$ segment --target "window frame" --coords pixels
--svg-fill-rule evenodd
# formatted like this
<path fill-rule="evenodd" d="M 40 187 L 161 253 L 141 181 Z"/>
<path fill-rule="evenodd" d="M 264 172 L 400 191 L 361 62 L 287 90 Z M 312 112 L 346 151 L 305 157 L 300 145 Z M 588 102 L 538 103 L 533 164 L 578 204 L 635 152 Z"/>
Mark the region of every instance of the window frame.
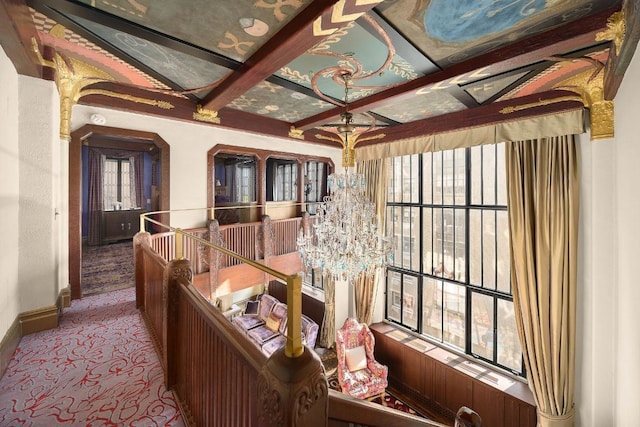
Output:
<path fill-rule="evenodd" d="M 447 151 L 453 153 L 452 167 L 454 172 L 450 179 L 453 193 L 445 205 L 445 197 L 444 152 L 425 153 L 392 158 L 387 190 L 389 196 L 386 204 L 387 226 L 394 236 L 399 227 L 405 227 L 404 211 L 417 209 L 413 215 L 409 215 L 411 237 L 419 236 L 416 248 L 410 243 L 410 258 L 419 257 L 417 268 L 411 261 L 406 266 L 403 260 L 405 256 L 404 244 L 400 243 L 400 263 L 396 258 L 387 268 L 387 278 L 385 282 L 385 320 L 409 330 L 423 338 L 454 351 L 479 360 L 519 377 L 526 377 L 522 355 L 513 363 L 520 366 L 520 370 L 500 363 L 499 356 L 499 346 L 495 340 L 503 338 L 498 334 L 499 322 L 498 310 L 505 300 L 513 304 L 512 288 L 510 282 L 506 293 L 498 284 L 499 247 L 498 242 L 498 212 L 507 212 L 506 199 L 503 205 L 496 204 L 504 200 L 499 197 L 498 180 L 504 177 L 499 170 L 497 159 L 501 150 L 495 145 L 492 151 L 494 158 L 493 178 L 494 194 L 493 204 L 483 204 L 484 183 L 480 182 L 481 196 L 480 204 L 471 204 L 474 189 L 472 163 L 472 147 Z M 483 287 L 483 278 L 480 285 L 471 283 L 471 264 L 470 211 L 484 212 L 494 212 L 494 254 L 493 259 L 495 280 L 492 288 Z M 435 273 L 436 262 L 432 261 L 430 266 L 433 271 L 427 271 L 425 233 L 426 227 L 431 227 L 429 235 L 433 246 L 436 241 L 436 230 L 427 223 L 426 210 L 431 210 L 431 222 L 436 217 L 435 212 L 439 209 L 442 220 L 446 210 L 452 210 L 453 224 L 453 270 L 450 277 L 442 271 Z M 457 345 L 451 343 L 451 338 L 445 338 L 445 286 L 454 286 L 464 287 L 464 342 Z M 480 300 L 479 295 L 491 298 L 492 304 L 491 333 L 487 340 L 492 339 L 490 348 L 491 356 L 477 352 L 478 337 L 474 337 L 474 312 L 479 306 L 474 307 L 474 299 Z M 399 274 L 401 279 L 400 296 L 403 302 L 406 296 L 403 284 L 406 277 L 412 276 L 417 278 L 416 296 L 418 317 L 416 321 L 409 322 L 404 319 L 404 302 L 398 318 L 397 311 L 390 310 L 391 293 L 398 291 L 391 282 Z M 456 272 L 455 251 L 459 245 L 456 219 L 459 209 L 464 212 L 464 269 L 461 276 Z M 440 299 L 440 336 L 429 335 L 426 331 L 423 316 L 426 308 L 438 307 L 436 299 Z M 458 150 L 464 150 L 464 201 L 461 205 L 455 194 L 459 178 L 455 163 Z M 426 306 L 423 296 L 426 289 L 428 279 L 436 282 L 434 306 Z M 396 165 L 398 160 L 402 168 L 407 157 L 413 170 L 412 157 L 418 158 L 417 171 L 411 171 L 408 178 L 405 170 L 398 171 Z M 434 157 L 440 155 L 440 179 L 435 178 Z M 484 177 L 485 163 L 482 158 L 485 150 L 481 148 L 480 176 Z M 412 229 L 416 213 L 418 217 L 418 229 L 416 234 Z M 435 196 L 437 183 L 441 184 L 439 201 Z M 482 247 L 480 265 L 483 270 L 485 262 Z M 442 235 L 439 241 L 444 243 L 446 232 L 440 227 Z M 443 243 L 439 255 L 444 261 L 445 252 Z M 427 167 L 425 157 L 430 157 L 432 163 Z M 427 172 L 432 175 L 425 183 L 424 177 Z M 414 187 L 417 183 L 417 197 L 414 197 Z M 423 188 L 427 183 L 431 185 L 430 189 Z M 409 192 L 403 187 L 408 182 Z M 436 256 L 432 248 L 432 259 Z"/>

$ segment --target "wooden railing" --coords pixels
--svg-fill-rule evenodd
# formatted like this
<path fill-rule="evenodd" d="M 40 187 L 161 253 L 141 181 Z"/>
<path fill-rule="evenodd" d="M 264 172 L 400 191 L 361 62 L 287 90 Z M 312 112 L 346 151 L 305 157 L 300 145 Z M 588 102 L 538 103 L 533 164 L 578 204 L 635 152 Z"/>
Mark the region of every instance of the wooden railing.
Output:
<path fill-rule="evenodd" d="M 296 241 L 300 229 L 301 219 L 300 217 L 287 219 L 277 220 L 271 222 L 274 237 L 273 242 L 272 255 L 275 256 L 283 255 L 297 251 L 297 245 Z"/>
<path fill-rule="evenodd" d="M 301 278 L 296 275 L 286 275 L 249 259 L 233 254 L 225 248 L 214 245 L 201 238 L 189 237 L 264 272 L 287 282 L 287 340 L 285 348 L 277 351 L 268 359 L 215 307 L 193 286 L 193 271 L 189 260 L 182 256 L 182 248 L 190 245 L 176 245 L 173 252 L 177 258 L 168 263 L 153 247 L 161 248 L 167 255 L 167 235 L 141 232 L 134 237 L 134 255 L 136 267 L 136 300 L 146 324 L 152 335 L 165 372 L 165 385 L 176 395 L 183 418 L 187 425 L 212 426 L 271 426 L 280 425 L 329 426 L 365 425 L 374 426 L 420 426 L 443 427 L 443 425 L 365 401 L 357 400 L 328 389 L 328 383 L 319 357 L 314 351 L 302 346 L 300 325 L 301 311 Z M 183 231 L 173 229 L 180 237 Z"/>
<path fill-rule="evenodd" d="M 262 251 L 258 251 L 258 236 L 261 231 L 262 226 L 262 222 L 254 222 L 250 223 L 221 225 L 219 229 L 222 245 L 228 249 L 248 259 L 255 260 L 262 258 Z M 219 268 L 225 268 L 242 263 L 237 259 L 225 254 L 221 254 Z"/>

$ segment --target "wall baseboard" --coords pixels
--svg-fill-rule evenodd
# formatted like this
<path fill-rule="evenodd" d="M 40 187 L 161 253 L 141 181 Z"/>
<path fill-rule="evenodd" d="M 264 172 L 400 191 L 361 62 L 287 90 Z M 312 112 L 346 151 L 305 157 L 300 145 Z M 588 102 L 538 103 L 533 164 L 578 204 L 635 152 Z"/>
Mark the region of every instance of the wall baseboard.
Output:
<path fill-rule="evenodd" d="M 12 356 L 20 341 L 21 337 L 21 331 L 19 319 L 17 317 L 8 330 L 0 343 L 0 378 L 3 376 Z"/>
<path fill-rule="evenodd" d="M 51 306 L 22 313 L 20 313 L 18 317 L 21 328 L 21 336 L 23 336 L 37 332 L 56 328 L 58 325 L 58 320 L 59 316 L 58 311 L 58 306 Z"/>
<path fill-rule="evenodd" d="M 56 301 L 56 305 L 26 312 L 19 314 L 8 330 L 0 343 L 0 378 L 3 376 L 8 364 L 22 337 L 29 334 L 45 330 L 57 328 L 58 324 L 59 316 L 64 308 L 70 307 L 71 303 L 71 294 L 69 286 L 61 290 Z"/>

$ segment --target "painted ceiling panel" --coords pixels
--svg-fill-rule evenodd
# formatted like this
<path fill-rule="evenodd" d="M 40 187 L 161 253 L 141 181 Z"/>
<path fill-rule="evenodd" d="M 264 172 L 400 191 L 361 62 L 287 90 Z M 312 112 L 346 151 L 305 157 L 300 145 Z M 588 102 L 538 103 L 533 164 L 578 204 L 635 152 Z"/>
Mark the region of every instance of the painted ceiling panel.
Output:
<path fill-rule="evenodd" d="M 184 90 L 204 87 L 217 82 L 232 71 L 198 58 L 194 57 L 123 32 L 117 31 L 103 25 L 77 17 L 69 16 L 69 17 L 109 43 L 138 61 L 148 66 L 176 84 Z M 203 96 L 208 90 L 199 95 Z"/>
<path fill-rule="evenodd" d="M 399 122 L 404 123 L 435 116 L 462 110 L 467 107 L 444 90 L 434 90 L 427 93 L 415 96 L 398 104 L 393 104 L 382 108 L 374 109 L 375 113 L 392 119 Z"/>
<path fill-rule="evenodd" d="M 544 0 L 503 0 L 487 1 L 461 0 L 453 2 L 449 0 L 399 0 L 392 2 L 386 2 L 377 8 L 381 14 L 418 48 L 441 66 L 447 66 L 479 55 L 510 43 L 559 26 L 612 6 L 614 2 L 607 0 L 552 1 Z"/>
<path fill-rule="evenodd" d="M 498 93 L 504 90 L 509 86 L 528 73 L 530 71 L 524 71 L 524 72 L 506 75 L 495 78 L 488 79 L 468 85 L 464 88 L 478 103 L 482 103 Z"/>
<path fill-rule="evenodd" d="M 339 80 L 334 80 L 334 74 L 339 70 L 349 70 L 352 74 L 352 82 L 349 97 L 349 101 L 370 95 L 388 87 L 408 81 L 421 76 L 410 63 L 398 55 L 394 55 L 386 44 L 356 23 L 351 23 L 335 33 L 324 41 L 280 70 L 278 74 L 282 77 L 304 86 L 318 91 L 334 99 L 344 100 L 344 88 Z"/>
<path fill-rule="evenodd" d="M 234 101 L 228 106 L 235 109 L 265 116 L 288 122 L 294 122 L 315 114 L 319 110 L 325 110 L 333 107 L 333 105 L 323 101 L 269 82 L 263 81 L 262 83 L 249 90 L 242 96 Z"/>
<path fill-rule="evenodd" d="M 176 1 L 168 0 L 82 0 L 83 3 L 162 33 L 188 42 L 239 61 L 244 61 L 280 29 L 309 4 L 312 0 L 271 1 L 267 0 L 222 2 L 205 0 Z"/>

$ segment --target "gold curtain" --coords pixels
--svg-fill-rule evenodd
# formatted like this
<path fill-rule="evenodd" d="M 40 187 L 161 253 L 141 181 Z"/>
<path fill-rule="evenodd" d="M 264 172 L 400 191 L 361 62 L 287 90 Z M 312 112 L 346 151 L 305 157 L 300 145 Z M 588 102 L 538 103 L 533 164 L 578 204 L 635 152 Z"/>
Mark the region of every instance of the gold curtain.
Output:
<path fill-rule="evenodd" d="M 366 180 L 366 197 L 375 204 L 378 224 L 378 229 L 384 233 L 386 224 L 385 219 L 387 191 L 387 172 L 389 163 L 389 159 L 376 159 L 359 162 L 357 164 L 357 172 L 363 174 Z M 354 284 L 355 307 L 356 317 L 359 323 L 371 324 L 374 311 L 374 306 L 380 272 L 376 272 L 375 277 L 366 277 L 363 273 Z"/>
<path fill-rule="evenodd" d="M 576 337 L 576 284 L 579 195 L 579 176 L 576 144 L 572 135 L 506 143 L 506 157 L 509 227 L 511 243 L 511 272 L 516 320 L 529 382 L 538 408 L 538 426 L 543 427 L 574 426 L 575 341 Z"/>
<path fill-rule="evenodd" d="M 325 348 L 332 348 L 335 343 L 335 283 L 333 279 L 329 277 L 326 277 L 324 283 L 325 309 L 323 320 L 318 339 L 319 345 Z"/>

